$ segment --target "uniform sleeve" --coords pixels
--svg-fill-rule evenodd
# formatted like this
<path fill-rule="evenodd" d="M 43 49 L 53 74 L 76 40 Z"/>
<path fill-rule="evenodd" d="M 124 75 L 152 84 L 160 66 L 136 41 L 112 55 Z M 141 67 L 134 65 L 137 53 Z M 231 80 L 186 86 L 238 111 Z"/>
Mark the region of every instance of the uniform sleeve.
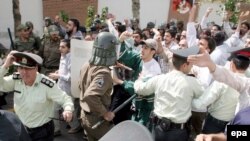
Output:
<path fill-rule="evenodd" d="M 101 97 L 105 94 L 110 90 L 110 93 L 113 86 L 112 82 L 113 82 L 110 74 L 106 73 L 100 73 L 95 76 L 95 77 L 91 82 L 91 83 L 84 93 L 83 102 L 84 103 L 86 103 L 86 106 L 89 108 L 90 112 L 98 113 L 99 116 L 103 116 L 106 111 L 107 113 L 107 109 L 101 100 Z"/>
<path fill-rule="evenodd" d="M 125 80 L 122 85 L 122 86 L 126 92 L 127 92 L 131 95 L 135 94 L 134 93 L 134 82 L 132 81 L 127 81 Z"/>
<path fill-rule="evenodd" d="M 160 76 L 160 75 L 153 77 L 147 81 L 145 82 L 142 81 L 144 80 L 136 80 L 134 84 L 134 88 L 135 92 L 136 93 L 140 95 L 149 95 L 153 93 L 155 93 L 158 80 Z"/>
<path fill-rule="evenodd" d="M 213 74 L 213 78 L 218 81 L 221 82 L 222 82 L 237 90 L 240 93 L 244 93 L 244 91 L 247 91 L 245 92 L 250 93 L 250 79 L 245 77 L 237 76 L 239 75 L 234 74 L 225 68 L 218 66 L 216 66 L 215 72 Z"/>
<path fill-rule="evenodd" d="M 63 107 L 65 111 L 74 111 L 74 106 L 72 100 L 73 99 L 69 96 L 56 85 L 58 84 L 55 84 L 52 88 L 48 88 L 47 93 L 47 97 L 50 97 L 48 98 L 56 102 L 61 105 L 63 106 L 61 107 Z"/>
<path fill-rule="evenodd" d="M 0 91 L 6 92 L 13 91 L 14 89 L 15 82 L 12 77 L 12 75 L 5 77 L 4 76 L 7 72 L 9 70 L 2 67 L 0 67 Z"/>
<path fill-rule="evenodd" d="M 192 107 L 195 109 L 203 109 L 207 108 L 207 106 L 213 103 L 214 103 L 214 102 L 220 95 L 224 87 L 223 86 L 221 83 L 215 81 L 214 83 L 213 81 L 213 84 L 209 86 L 199 98 L 195 99 L 193 99 L 192 103 Z"/>

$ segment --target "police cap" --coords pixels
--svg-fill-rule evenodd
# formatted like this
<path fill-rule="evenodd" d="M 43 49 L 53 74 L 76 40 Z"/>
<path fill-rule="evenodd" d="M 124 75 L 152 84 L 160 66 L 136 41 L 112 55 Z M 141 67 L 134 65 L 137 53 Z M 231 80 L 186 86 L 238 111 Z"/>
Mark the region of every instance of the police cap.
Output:
<path fill-rule="evenodd" d="M 35 54 L 26 52 L 16 52 L 12 55 L 15 57 L 15 62 L 13 63 L 14 65 L 28 68 L 33 68 L 37 66 L 38 65 L 42 65 L 43 59 L 39 56 Z"/>
<path fill-rule="evenodd" d="M 179 57 L 184 58 L 188 58 L 188 56 L 193 55 L 195 55 L 199 53 L 199 47 L 195 46 L 193 47 L 183 49 L 171 50 L 170 50 L 173 54 Z"/>
<path fill-rule="evenodd" d="M 249 57 L 250 57 L 250 48 L 248 47 L 249 48 L 239 47 L 231 47 L 227 49 L 228 54 L 229 53 L 236 54 L 237 55 L 238 54 L 243 55 Z"/>

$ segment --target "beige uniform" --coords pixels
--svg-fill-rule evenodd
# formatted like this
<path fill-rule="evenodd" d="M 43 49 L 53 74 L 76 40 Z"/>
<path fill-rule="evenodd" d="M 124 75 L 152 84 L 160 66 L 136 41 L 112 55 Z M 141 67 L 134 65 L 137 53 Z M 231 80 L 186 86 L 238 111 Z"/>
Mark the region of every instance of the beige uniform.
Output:
<path fill-rule="evenodd" d="M 112 85 L 113 87 L 112 80 L 112 79 L 109 67 L 100 66 L 96 66 L 88 64 L 85 64 L 82 68 L 80 74 L 80 86 L 81 92 L 80 96 L 81 114 L 82 121 L 83 125 L 88 137 L 88 140 L 91 141 L 97 140 L 101 138 L 112 126 L 113 125 L 108 122 L 106 122 L 102 124 L 102 125 L 95 129 L 91 129 L 92 126 L 99 121 L 103 119 L 103 117 L 102 117 L 108 110 L 111 101 Z"/>
<path fill-rule="evenodd" d="M 21 78 L 19 74 L 15 74 L 5 77 L 3 76 L 7 73 L 7 69 L 0 67 L 0 91 L 8 92 L 9 91 L 14 91 L 14 108 L 16 113 L 24 125 L 30 128 L 40 127 L 51 120 L 50 117 L 53 117 L 53 102 L 59 103 L 65 109 L 63 110 L 73 111 L 73 103 L 70 96 L 69 97 L 66 93 L 59 89 L 54 81 L 41 74 L 37 73 L 35 83 L 31 86 L 25 85 Z"/>

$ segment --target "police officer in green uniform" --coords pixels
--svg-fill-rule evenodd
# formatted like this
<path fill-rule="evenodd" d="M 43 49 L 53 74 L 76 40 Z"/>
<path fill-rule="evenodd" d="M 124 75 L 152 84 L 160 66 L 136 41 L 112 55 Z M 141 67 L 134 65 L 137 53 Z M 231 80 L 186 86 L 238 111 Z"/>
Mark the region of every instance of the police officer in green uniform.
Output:
<path fill-rule="evenodd" d="M 103 135 L 111 129 L 112 125 L 109 121 L 111 121 L 114 117 L 114 113 L 109 111 L 109 107 L 111 102 L 111 96 L 113 85 L 110 68 L 108 67 L 114 65 L 117 59 L 116 54 L 116 48 L 117 40 L 115 36 L 108 32 L 99 33 L 94 42 L 92 56 L 89 61 L 90 62 L 86 64 L 81 68 L 80 75 L 80 87 L 79 85 L 81 91 L 80 98 L 82 124 L 84 128 L 89 141 L 96 141 L 100 139 Z M 104 118 L 106 122 L 94 129 L 92 129 L 92 126 Z"/>
<path fill-rule="evenodd" d="M 37 51 L 40 51 L 39 50 L 41 46 L 41 41 L 40 37 L 33 32 L 34 26 L 32 22 L 31 21 L 27 21 L 25 24 L 29 33 L 29 37 L 34 39 L 35 41 L 35 45 L 34 45 Z M 35 53 L 37 54 L 38 52 Z"/>
<path fill-rule="evenodd" d="M 47 75 L 50 73 L 54 72 L 59 69 L 59 66 L 61 54 L 59 50 L 60 40 L 59 32 L 58 27 L 54 25 L 50 25 L 49 28 L 49 34 L 50 38 L 45 40 L 44 41 L 42 46 L 39 52 L 39 55 L 44 59 L 43 64 L 41 71 L 43 74 Z"/>
<path fill-rule="evenodd" d="M 16 50 L 22 52 L 37 52 L 38 48 L 35 45 L 35 40 L 34 38 L 30 38 L 28 30 L 28 27 L 26 25 L 22 24 L 21 24 L 17 27 L 18 35 L 18 39 L 17 37 L 14 43 L 14 50 Z"/>
<path fill-rule="evenodd" d="M 32 140 L 33 141 L 53 141 L 54 125 L 51 119 L 53 116 L 53 103 L 56 102 L 60 104 L 64 108 L 63 117 L 65 121 L 70 122 L 72 119 L 73 103 L 70 96 L 58 88 L 57 84 L 52 80 L 42 74 L 38 73 L 38 66 L 42 64 L 42 58 L 36 54 L 24 52 L 11 51 L 8 55 L 4 64 L 0 68 L 0 91 L 8 92 L 13 91 L 14 93 L 14 109 L 16 113 L 22 122 L 25 126 Z M 9 68 L 13 63 L 16 67 L 18 72 L 13 74 L 9 76 L 5 76 Z"/>

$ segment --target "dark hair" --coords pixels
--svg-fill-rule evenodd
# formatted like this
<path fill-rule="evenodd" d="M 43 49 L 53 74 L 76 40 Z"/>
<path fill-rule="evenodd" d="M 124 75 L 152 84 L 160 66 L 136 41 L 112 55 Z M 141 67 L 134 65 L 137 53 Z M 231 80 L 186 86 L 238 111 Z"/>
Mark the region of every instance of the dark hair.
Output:
<path fill-rule="evenodd" d="M 165 34 L 166 32 L 170 33 L 171 37 L 174 38 L 175 38 L 177 32 L 176 31 L 171 29 L 167 29 L 166 31 L 165 29 Z"/>
<path fill-rule="evenodd" d="M 247 26 L 248 30 L 250 29 L 250 25 L 249 22 L 245 21 L 246 22 L 242 22 L 241 25 L 245 24 L 243 25 Z"/>
<path fill-rule="evenodd" d="M 70 44 L 70 39 L 63 39 L 60 41 L 66 43 L 66 45 L 69 49 L 71 47 Z"/>
<path fill-rule="evenodd" d="M 232 63 L 233 62 L 237 70 L 246 70 L 249 66 L 250 61 L 248 57 L 238 54 L 239 55 L 235 55 L 232 59 Z"/>
<path fill-rule="evenodd" d="M 137 29 L 133 31 L 133 34 L 138 34 L 140 37 L 141 39 L 143 35 L 142 34 L 141 30 Z"/>
<path fill-rule="evenodd" d="M 173 59 L 172 57 L 173 67 L 174 65 L 175 69 L 180 70 L 180 68 L 183 64 L 188 63 L 187 60 L 187 58 L 181 57 L 174 54 L 173 55 Z"/>
<path fill-rule="evenodd" d="M 72 18 L 68 20 L 74 23 L 74 26 L 78 27 L 77 28 L 77 32 L 79 30 L 80 22 L 76 19 Z"/>
<path fill-rule="evenodd" d="M 220 32 L 221 30 L 221 26 L 220 26 L 216 24 L 212 25 L 215 26 Z"/>
<path fill-rule="evenodd" d="M 226 38 L 226 36 L 225 32 L 220 31 L 216 33 L 215 34 L 213 37 L 214 41 L 215 39 L 216 45 L 217 46 L 222 45 Z"/>
<path fill-rule="evenodd" d="M 124 25 L 118 25 L 117 30 L 119 31 L 117 32 L 124 33 L 122 32 L 126 31 L 126 26 Z"/>
<path fill-rule="evenodd" d="M 203 39 L 207 41 L 208 42 L 208 46 L 210 50 L 210 54 L 213 52 L 216 46 L 216 44 L 215 40 L 211 37 L 204 37 L 200 38 Z"/>

